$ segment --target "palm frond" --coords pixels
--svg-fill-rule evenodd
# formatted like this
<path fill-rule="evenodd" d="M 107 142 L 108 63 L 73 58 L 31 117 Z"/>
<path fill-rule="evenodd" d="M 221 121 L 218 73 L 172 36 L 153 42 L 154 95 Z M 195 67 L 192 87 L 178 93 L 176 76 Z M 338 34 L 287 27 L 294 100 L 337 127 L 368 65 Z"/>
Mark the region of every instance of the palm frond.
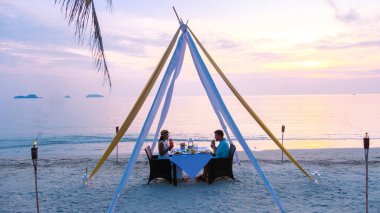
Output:
<path fill-rule="evenodd" d="M 109 72 L 106 60 L 104 51 L 101 31 L 99 22 L 96 13 L 95 6 L 93 0 L 55 0 L 55 3 L 61 5 L 61 9 L 65 16 L 67 20 L 69 25 L 75 24 L 75 34 L 74 34 L 78 41 L 78 44 L 83 44 L 84 39 L 87 31 L 87 28 L 90 17 L 91 17 L 91 27 L 89 33 L 89 45 L 91 49 L 95 67 L 97 71 L 102 73 L 103 77 L 103 84 L 109 83 L 108 84 L 111 89 L 111 81 Z M 112 7 L 112 0 L 107 0 L 107 6 L 111 11 Z"/>

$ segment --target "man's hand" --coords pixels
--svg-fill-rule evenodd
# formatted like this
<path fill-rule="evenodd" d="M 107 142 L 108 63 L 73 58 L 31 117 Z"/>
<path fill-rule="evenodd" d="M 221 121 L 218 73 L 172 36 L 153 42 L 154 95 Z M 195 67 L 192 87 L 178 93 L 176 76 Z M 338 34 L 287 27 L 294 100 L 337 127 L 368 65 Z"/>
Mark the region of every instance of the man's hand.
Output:
<path fill-rule="evenodd" d="M 211 147 L 214 148 L 215 146 L 215 140 L 212 140 L 211 143 Z"/>
<path fill-rule="evenodd" d="M 212 140 L 211 142 L 211 146 L 213 150 L 213 154 L 212 152 L 213 156 L 215 156 L 216 150 L 217 148 L 215 144 L 215 140 Z"/>

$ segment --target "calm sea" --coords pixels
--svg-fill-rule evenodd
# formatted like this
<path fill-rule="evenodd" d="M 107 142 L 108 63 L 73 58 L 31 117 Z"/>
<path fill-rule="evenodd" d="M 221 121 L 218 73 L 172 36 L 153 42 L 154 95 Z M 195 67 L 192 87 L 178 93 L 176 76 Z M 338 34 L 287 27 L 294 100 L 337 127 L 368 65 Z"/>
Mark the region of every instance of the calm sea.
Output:
<path fill-rule="evenodd" d="M 368 132 L 371 139 L 371 146 L 380 147 L 379 139 L 380 135 L 380 94 L 352 94 L 348 95 L 306 95 L 274 96 L 246 96 L 245 99 L 274 134 L 281 140 L 281 126 L 285 125 L 284 143 L 289 148 L 341 148 L 362 147 L 362 140 L 364 133 Z M 51 98 L 47 97 L 39 99 L 9 99 L 1 101 L 0 120 L 0 149 L 30 146 L 33 140 L 40 135 L 39 141 L 40 145 L 66 144 L 109 143 L 115 134 L 115 126 L 121 126 L 137 98 L 86 98 L 82 97 L 67 99 L 60 97 Z M 171 132 L 171 137 L 176 141 L 186 141 L 191 137 L 196 141 L 203 142 L 212 139 L 214 130 L 221 128 L 209 102 L 207 97 L 174 97 L 164 127 Z M 259 149 L 259 150 L 277 148 L 261 128 L 245 110 L 234 96 L 223 97 L 235 121 L 251 147 Z M 149 98 L 122 140 L 123 143 L 134 142 L 138 136 L 152 102 L 153 98 Z M 148 141 L 152 140 L 160 114 L 160 110 L 148 137 Z"/>

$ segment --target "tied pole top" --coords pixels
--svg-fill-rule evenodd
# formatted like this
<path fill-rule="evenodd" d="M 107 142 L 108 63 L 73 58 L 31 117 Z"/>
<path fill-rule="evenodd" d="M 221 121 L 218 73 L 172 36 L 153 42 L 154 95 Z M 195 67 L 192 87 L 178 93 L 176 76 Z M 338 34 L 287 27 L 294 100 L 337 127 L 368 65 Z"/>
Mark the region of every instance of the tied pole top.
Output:
<path fill-rule="evenodd" d="M 178 15 L 174 6 L 173 5 L 173 9 L 178 20 L 180 24 L 183 23 L 182 19 L 180 19 Z"/>
<path fill-rule="evenodd" d="M 180 26 L 182 32 L 185 32 L 187 29 L 188 20 L 185 25 L 183 21 L 181 18 L 180 19 L 177 12 L 174 6 L 173 5 L 173 9 L 176 16 L 179 22 Z"/>

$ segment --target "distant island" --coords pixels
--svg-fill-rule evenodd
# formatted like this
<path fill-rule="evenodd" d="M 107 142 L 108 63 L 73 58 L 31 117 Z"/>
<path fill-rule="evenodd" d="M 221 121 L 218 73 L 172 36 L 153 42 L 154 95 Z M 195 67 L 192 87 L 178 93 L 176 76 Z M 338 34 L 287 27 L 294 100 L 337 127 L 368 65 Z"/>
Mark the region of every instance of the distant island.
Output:
<path fill-rule="evenodd" d="M 67 95 L 65 96 L 63 97 L 65 98 L 71 98 L 71 96 Z"/>
<path fill-rule="evenodd" d="M 104 96 L 97 94 L 90 94 L 85 97 L 87 98 L 103 98 Z"/>
<path fill-rule="evenodd" d="M 14 99 L 34 99 L 41 98 L 43 97 L 39 97 L 35 94 L 30 94 L 26 96 L 15 96 Z"/>

